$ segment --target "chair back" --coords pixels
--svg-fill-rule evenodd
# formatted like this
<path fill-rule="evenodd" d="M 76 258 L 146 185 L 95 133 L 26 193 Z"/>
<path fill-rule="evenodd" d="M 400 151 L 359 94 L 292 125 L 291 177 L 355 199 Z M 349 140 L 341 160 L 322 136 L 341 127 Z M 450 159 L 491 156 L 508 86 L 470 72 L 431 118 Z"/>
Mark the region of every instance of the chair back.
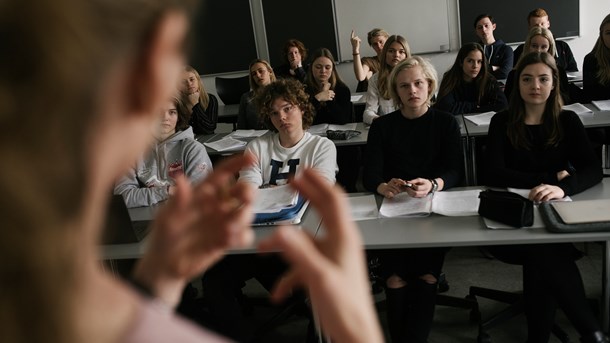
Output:
<path fill-rule="evenodd" d="M 244 75 L 246 76 L 234 78 L 216 77 L 215 82 L 216 92 L 222 101 L 225 105 L 234 104 L 239 104 L 242 94 L 246 93 L 250 89 L 249 82 L 249 75 Z"/>

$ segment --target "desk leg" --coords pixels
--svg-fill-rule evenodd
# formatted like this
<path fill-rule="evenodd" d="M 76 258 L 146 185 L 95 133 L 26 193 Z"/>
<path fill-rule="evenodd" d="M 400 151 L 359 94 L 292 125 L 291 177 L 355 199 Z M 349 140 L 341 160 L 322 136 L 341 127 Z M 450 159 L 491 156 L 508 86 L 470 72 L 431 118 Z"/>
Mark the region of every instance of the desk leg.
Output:
<path fill-rule="evenodd" d="M 610 328 L 610 283 L 608 279 L 610 275 L 610 241 L 604 241 L 604 257 L 602 275 L 602 329 L 604 332 L 608 332 L 608 328 Z"/>
<path fill-rule="evenodd" d="M 470 142 L 471 140 L 470 146 L 471 162 L 471 166 L 472 183 L 473 181 L 472 186 L 474 186 L 478 185 L 477 175 L 476 150 L 476 138 L 474 137 L 470 137 Z"/>
<path fill-rule="evenodd" d="M 465 182 L 466 186 L 472 186 L 470 163 L 469 139 L 468 137 L 462 137 L 462 150 L 463 156 L 464 170 L 464 174 Z"/>

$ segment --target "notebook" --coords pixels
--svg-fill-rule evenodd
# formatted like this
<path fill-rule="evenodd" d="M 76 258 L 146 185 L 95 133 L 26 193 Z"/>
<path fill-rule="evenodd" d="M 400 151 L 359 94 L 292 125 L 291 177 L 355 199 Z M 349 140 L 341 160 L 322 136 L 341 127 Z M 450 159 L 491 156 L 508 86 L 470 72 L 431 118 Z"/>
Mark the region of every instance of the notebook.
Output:
<path fill-rule="evenodd" d="M 255 217 L 252 225 L 253 227 L 260 226 L 285 225 L 290 224 L 300 224 L 303 216 L 308 206 L 309 201 L 305 200 L 302 196 L 299 196 L 296 205 L 286 208 L 274 213 L 255 213 Z"/>
<path fill-rule="evenodd" d="M 552 203 L 551 205 L 565 224 L 577 224 L 599 222 L 610 221 L 610 202 L 607 198 L 602 200 L 591 200 L 567 202 L 560 202 Z"/>

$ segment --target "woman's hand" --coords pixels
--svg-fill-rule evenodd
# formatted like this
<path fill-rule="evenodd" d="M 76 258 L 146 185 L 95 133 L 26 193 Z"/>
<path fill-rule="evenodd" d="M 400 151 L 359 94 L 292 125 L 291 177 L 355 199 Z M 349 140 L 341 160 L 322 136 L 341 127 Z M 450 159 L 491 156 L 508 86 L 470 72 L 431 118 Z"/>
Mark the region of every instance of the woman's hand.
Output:
<path fill-rule="evenodd" d="M 188 94 L 185 94 L 184 98 L 186 103 L 187 108 L 190 109 L 194 107 L 199 101 L 200 97 L 200 93 L 201 92 L 197 91 L 196 92 Z"/>
<path fill-rule="evenodd" d="M 322 82 L 321 86 L 322 90 L 322 91 L 315 95 L 315 98 L 320 102 L 329 101 L 333 100 L 335 96 L 335 92 L 334 91 L 330 89 L 331 84 L 328 82 Z"/>
<path fill-rule="evenodd" d="M 359 51 L 361 42 L 361 40 L 357 35 L 356 37 L 355 32 L 353 29 L 351 32 L 350 42 L 352 46 L 353 55 L 356 55 L 360 53 Z"/>
<path fill-rule="evenodd" d="M 557 173 L 557 180 L 560 181 L 569 176 L 571 175 L 565 170 L 563 170 L 558 172 Z"/>
<path fill-rule="evenodd" d="M 397 178 L 393 178 L 387 183 L 381 183 L 377 188 L 377 193 L 387 198 L 391 199 L 398 194 L 407 190 L 410 186 L 407 182 L 401 179 Z"/>
<path fill-rule="evenodd" d="M 250 226 L 253 216 L 251 206 L 254 189 L 246 184 L 234 182 L 234 175 L 241 169 L 254 163 L 252 155 L 246 154 L 223 162 L 200 184 L 192 188 L 184 177 L 177 178 L 175 193 L 159 211 L 153 223 L 148 249 L 134 270 L 134 279 L 151 290 L 153 294 L 169 305 L 175 306 L 179 302 L 184 286 L 194 277 L 200 274 L 220 259 L 228 248 L 239 247 L 251 244 L 253 240 L 253 233 Z"/>
<path fill-rule="evenodd" d="M 559 186 L 544 184 L 540 185 L 535 187 L 530 191 L 528 198 L 535 202 L 543 202 L 555 199 L 562 199 L 565 195 L 564 191 Z"/>
<path fill-rule="evenodd" d="M 417 178 L 406 182 L 412 185 L 411 187 L 405 189 L 410 196 L 419 198 L 427 196 L 431 191 L 433 187 L 432 183 L 429 179 L 421 178 Z"/>
<path fill-rule="evenodd" d="M 283 299 L 297 286 L 305 286 L 311 300 L 314 316 L 318 316 L 323 332 L 336 342 L 383 342 L 383 337 L 373 304 L 361 239 L 357 227 L 351 219 L 345 195 L 336 187 L 332 186 L 315 171 L 307 169 L 290 184 L 308 199 L 321 216 L 326 229 L 322 238 L 315 239 L 305 231 L 289 227 L 280 227 L 274 234 L 259 245 L 261 251 L 279 251 L 289 263 L 291 267 L 287 274 L 281 279 L 272 292 L 272 299 L 276 301 Z"/>

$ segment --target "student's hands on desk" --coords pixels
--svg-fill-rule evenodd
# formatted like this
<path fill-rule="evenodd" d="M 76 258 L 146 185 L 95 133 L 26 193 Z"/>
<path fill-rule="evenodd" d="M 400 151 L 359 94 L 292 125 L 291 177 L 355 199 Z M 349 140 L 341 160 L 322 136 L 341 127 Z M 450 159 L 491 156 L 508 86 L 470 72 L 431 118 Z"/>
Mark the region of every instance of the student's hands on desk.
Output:
<path fill-rule="evenodd" d="M 292 267 L 276 286 L 272 294 L 272 299 L 278 301 L 286 297 L 294 287 L 301 286 L 306 288 L 312 303 L 312 309 L 319 318 L 323 332 L 333 341 L 342 342 L 383 342 L 383 336 L 374 310 L 361 239 L 354 222 L 350 218 L 347 201 L 341 191 L 331 185 L 313 170 L 305 170 L 302 174 L 291 182 L 292 186 L 308 199 L 322 217 L 326 230 L 324 237 L 315 239 L 305 231 L 287 227 L 281 227 L 268 239 L 260 243 L 259 248 L 263 251 L 279 251 Z"/>
<path fill-rule="evenodd" d="M 168 305 L 175 306 L 179 301 L 183 290 L 187 282 L 204 271 L 220 259 L 228 248 L 250 245 L 253 240 L 253 233 L 250 226 L 253 216 L 251 206 L 253 198 L 253 189 L 245 184 L 233 182 L 233 175 L 243 168 L 252 164 L 254 160 L 252 155 L 246 154 L 227 160 L 221 164 L 199 185 L 192 187 L 185 178 L 177 179 L 174 196 L 159 210 L 152 227 L 147 250 L 135 269 L 133 277 L 135 281 L 149 288 L 153 295 Z"/>

